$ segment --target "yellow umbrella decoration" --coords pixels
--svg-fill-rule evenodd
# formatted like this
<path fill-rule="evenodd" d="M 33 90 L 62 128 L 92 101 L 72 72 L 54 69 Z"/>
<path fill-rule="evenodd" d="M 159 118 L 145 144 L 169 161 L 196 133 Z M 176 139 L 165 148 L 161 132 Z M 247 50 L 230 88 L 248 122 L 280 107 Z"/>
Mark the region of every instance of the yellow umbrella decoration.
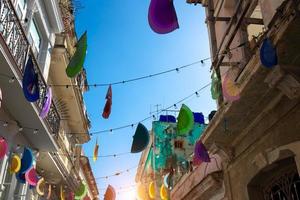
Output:
<path fill-rule="evenodd" d="M 65 195 L 62 184 L 61 186 L 60 189 L 60 198 L 61 200 L 65 200 Z"/>
<path fill-rule="evenodd" d="M 19 171 L 21 167 L 21 160 L 19 156 L 17 155 L 13 155 L 13 156 L 11 160 L 10 171 L 11 173 L 15 173 L 19 172 Z"/>
<path fill-rule="evenodd" d="M 98 157 L 98 151 L 99 147 L 98 143 L 98 139 L 97 138 L 96 143 L 94 148 L 94 152 L 93 157 L 94 162 L 97 161 Z"/>
<path fill-rule="evenodd" d="M 162 184 L 160 190 L 160 196 L 162 200 L 168 200 L 168 192 L 167 188 L 163 185 L 165 184 Z"/>
<path fill-rule="evenodd" d="M 236 101 L 240 99 L 240 92 L 238 87 L 234 81 L 232 79 L 229 72 L 228 71 L 224 78 L 222 85 L 223 94 L 226 99 L 231 102 Z"/>
<path fill-rule="evenodd" d="M 154 182 L 151 182 L 149 186 L 149 196 L 151 199 L 155 199 L 155 186 Z"/>
<path fill-rule="evenodd" d="M 44 178 L 41 178 L 38 182 L 36 188 L 37 193 L 41 196 L 43 196 L 45 193 L 45 182 Z"/>

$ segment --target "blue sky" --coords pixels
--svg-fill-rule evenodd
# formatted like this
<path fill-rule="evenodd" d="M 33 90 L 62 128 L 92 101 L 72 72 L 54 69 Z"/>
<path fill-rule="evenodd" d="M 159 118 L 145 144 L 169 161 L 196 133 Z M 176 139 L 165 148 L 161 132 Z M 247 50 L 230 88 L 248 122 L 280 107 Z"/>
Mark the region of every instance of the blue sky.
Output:
<path fill-rule="evenodd" d="M 201 6 L 187 5 L 184 0 L 178 0 L 174 2 L 181 28 L 167 35 L 160 35 L 153 32 L 149 27 L 147 17 L 150 0 L 129 0 L 123 1 L 111 0 L 107 1 L 101 0 L 85 0 L 81 2 L 84 7 L 78 11 L 76 21 L 77 34 L 81 35 L 86 29 L 88 33 L 88 52 L 85 64 L 89 84 L 111 82 L 129 79 L 162 71 L 188 64 L 210 56 L 204 10 Z M 159 104 L 164 108 L 170 105 L 194 92 L 210 81 L 210 60 L 203 65 L 199 64 L 184 70 L 137 82 L 113 86 L 113 97 L 112 114 L 108 120 L 103 119 L 101 115 L 105 101 L 106 87 L 92 88 L 85 95 L 85 100 L 92 125 L 91 132 L 99 130 L 108 129 L 137 122 L 142 119 L 149 116 L 149 111 L 155 111 L 154 105 Z M 104 155 L 130 151 L 132 139 L 135 129 L 128 128 L 110 133 L 105 133 L 92 137 L 91 141 L 84 146 L 85 152 L 88 156 L 92 155 L 96 137 L 100 143 L 99 154 Z M 101 158 L 95 163 L 91 161 L 95 177 L 105 176 L 138 165 L 140 154 L 131 154 L 118 158 Z M 209 87 L 197 97 L 192 98 L 184 103 L 194 111 L 202 112 L 207 116 L 211 110 L 215 109 L 215 102 L 211 99 Z M 103 180 L 98 180 L 98 188 L 106 188 L 108 183 L 117 188 L 134 184 L 135 170 L 120 176 Z M 123 192 L 118 195 L 117 200 L 132 200 Z M 143 123 L 151 130 L 151 121 Z M 100 190 L 100 199 L 103 198 L 104 191 Z"/>

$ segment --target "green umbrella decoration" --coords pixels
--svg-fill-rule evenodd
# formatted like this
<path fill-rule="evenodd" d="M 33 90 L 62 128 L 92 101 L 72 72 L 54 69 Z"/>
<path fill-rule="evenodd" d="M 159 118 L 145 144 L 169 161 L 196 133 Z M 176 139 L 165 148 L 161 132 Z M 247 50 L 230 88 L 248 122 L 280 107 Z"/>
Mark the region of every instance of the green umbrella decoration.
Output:
<path fill-rule="evenodd" d="M 194 117 L 193 113 L 190 109 L 189 107 L 188 107 L 184 104 L 183 103 L 179 113 L 177 120 L 178 120 L 177 125 L 177 134 L 183 136 L 187 135 L 192 129 L 194 125 Z"/>
<path fill-rule="evenodd" d="M 75 199 L 81 199 L 85 197 L 87 193 L 87 186 L 83 183 L 81 183 L 81 184 L 75 193 Z"/>
<path fill-rule="evenodd" d="M 211 77 L 212 81 L 211 88 L 211 93 L 212 99 L 217 100 L 221 95 L 222 89 L 221 82 L 216 73 L 214 69 Z"/>
<path fill-rule="evenodd" d="M 72 58 L 71 59 L 66 69 L 66 73 L 68 77 L 72 78 L 78 74 L 81 70 L 83 66 L 85 60 L 87 48 L 87 32 L 85 32 L 80 38 L 76 45 L 76 51 Z"/>

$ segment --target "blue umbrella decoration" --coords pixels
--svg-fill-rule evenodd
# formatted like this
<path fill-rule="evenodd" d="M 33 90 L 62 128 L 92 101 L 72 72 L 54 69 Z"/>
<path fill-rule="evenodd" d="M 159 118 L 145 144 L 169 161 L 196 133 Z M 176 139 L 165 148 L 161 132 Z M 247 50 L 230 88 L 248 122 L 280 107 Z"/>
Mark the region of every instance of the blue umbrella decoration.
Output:
<path fill-rule="evenodd" d="M 40 96 L 39 92 L 38 75 L 35 71 L 33 61 L 31 56 L 29 56 L 25 69 L 25 71 L 23 77 L 22 86 L 23 84 L 23 92 L 26 99 L 30 102 L 34 102 L 38 100 Z"/>
<path fill-rule="evenodd" d="M 263 40 L 263 43 L 260 49 L 260 59 L 262 64 L 267 68 L 272 68 L 276 65 L 278 64 L 278 59 L 276 49 L 273 45 L 271 40 L 268 38 L 267 38 Z"/>
<path fill-rule="evenodd" d="M 21 168 L 19 172 L 20 174 L 24 174 L 32 167 L 34 158 L 33 155 L 32 151 L 29 148 L 25 147 L 24 150 L 23 155 L 21 161 Z"/>
<path fill-rule="evenodd" d="M 149 143 L 150 139 L 149 133 L 147 129 L 143 124 L 139 123 L 136 130 L 134 135 L 133 137 L 133 141 L 131 149 L 131 153 L 138 153 L 142 151 L 146 148 Z"/>

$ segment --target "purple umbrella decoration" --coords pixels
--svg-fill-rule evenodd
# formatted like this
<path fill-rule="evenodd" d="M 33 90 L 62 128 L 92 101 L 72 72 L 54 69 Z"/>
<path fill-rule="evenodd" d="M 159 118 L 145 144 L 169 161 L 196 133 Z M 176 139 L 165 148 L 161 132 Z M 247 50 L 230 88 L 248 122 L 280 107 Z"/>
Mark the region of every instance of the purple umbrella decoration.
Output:
<path fill-rule="evenodd" d="M 50 109 L 52 98 L 52 92 L 51 88 L 48 88 L 46 96 L 44 100 L 44 103 L 42 109 L 40 113 L 40 117 L 43 119 L 47 117 L 45 116 L 47 116 Z"/>
<path fill-rule="evenodd" d="M 173 4 L 173 0 L 151 0 L 151 2 L 149 8 L 148 18 L 149 24 L 152 30 L 157 33 L 162 34 L 170 33 L 171 32 L 178 28 L 179 28 L 176 12 L 176 11 Z"/>
<path fill-rule="evenodd" d="M 210 158 L 208 153 L 203 143 L 199 140 L 196 144 L 194 150 L 194 160 L 200 163 L 203 162 L 210 162 Z"/>

